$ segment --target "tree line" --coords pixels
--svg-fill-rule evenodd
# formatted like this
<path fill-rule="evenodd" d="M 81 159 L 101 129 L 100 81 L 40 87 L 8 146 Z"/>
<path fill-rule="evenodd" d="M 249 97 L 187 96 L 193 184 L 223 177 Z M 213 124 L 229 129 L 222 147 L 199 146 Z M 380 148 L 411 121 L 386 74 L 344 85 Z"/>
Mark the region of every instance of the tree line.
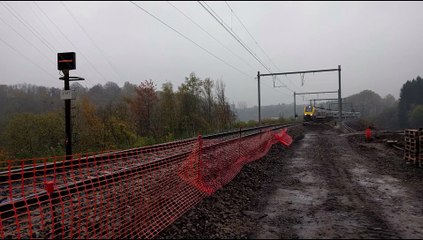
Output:
<path fill-rule="evenodd" d="M 248 125 L 244 122 L 239 122 L 227 99 L 224 82 L 211 80 L 210 78 L 201 79 L 192 72 L 176 90 L 171 82 L 166 82 L 160 88 L 151 80 L 146 80 L 137 85 L 127 82 L 121 88 L 115 82 L 108 82 L 104 85 L 100 84 L 87 88 L 78 83 L 72 83 L 71 88 L 77 96 L 72 103 L 72 115 L 73 149 L 74 153 L 99 151 L 113 149 L 122 149 L 142 146 L 217 132 Z M 60 89 L 37 86 L 26 84 L 20 84 L 11 86 L 0 85 L 0 142 L 0 159 L 13 158 L 27 158 L 41 156 L 64 155 L 65 136 L 64 129 L 64 104 L 60 97 Z M 257 122 L 249 122 L 251 127 Z"/>
<path fill-rule="evenodd" d="M 114 82 L 98 84 L 90 88 L 84 87 L 78 83 L 72 83 L 71 88 L 77 96 L 72 103 L 73 153 L 90 152 L 137 147 L 191 137 L 201 134 L 215 133 L 234 128 L 256 126 L 257 122 L 251 120 L 247 122 L 239 121 L 234 109 L 228 102 L 225 89 L 225 84 L 221 81 L 214 81 L 209 78 L 201 79 L 192 72 L 176 90 L 170 81 L 159 87 L 151 80 L 146 80 L 137 85 L 127 82 L 121 88 Z M 27 158 L 41 156 L 64 155 L 65 136 L 64 129 L 64 104 L 60 97 L 60 89 L 24 84 L 8 86 L 0 84 L 0 160 L 18 158 Z M 353 110 L 361 112 L 361 116 L 369 122 L 374 123 L 376 128 L 393 129 L 416 128 L 423 127 L 423 78 L 419 77 L 408 81 L 402 86 L 398 100 L 389 94 L 383 98 L 369 89 L 348 97 L 343 101 L 352 103 Z M 281 112 L 284 105 L 273 115 L 280 116 L 278 120 L 263 119 L 262 123 L 284 122 Z M 349 110 L 347 105 L 344 109 Z"/>
<path fill-rule="evenodd" d="M 390 93 L 383 98 L 376 93 L 370 90 L 365 90 L 357 94 L 347 97 L 344 101 L 352 103 L 355 109 L 352 109 L 360 112 L 362 117 L 370 123 L 372 123 L 378 128 L 391 129 L 419 128 L 423 127 L 423 80 L 419 75 L 415 79 L 409 80 L 404 84 L 400 90 L 400 97 L 397 101 Z"/>

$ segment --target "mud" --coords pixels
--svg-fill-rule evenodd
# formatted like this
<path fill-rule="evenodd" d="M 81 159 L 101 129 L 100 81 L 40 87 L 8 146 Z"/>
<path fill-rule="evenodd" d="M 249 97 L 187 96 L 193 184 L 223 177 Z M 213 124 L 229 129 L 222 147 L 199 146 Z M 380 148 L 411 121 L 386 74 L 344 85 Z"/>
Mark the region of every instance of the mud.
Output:
<path fill-rule="evenodd" d="M 402 160 L 402 153 L 388 147 L 380 141 L 366 143 L 363 135 L 345 136 L 326 126 L 306 126 L 302 139 L 300 130 L 296 130 L 297 141 L 288 149 L 276 144 L 267 156 L 246 166 L 233 181 L 213 195 L 200 203 L 157 236 L 159 238 L 320 238 L 423 238 L 423 169 L 407 164 Z"/>

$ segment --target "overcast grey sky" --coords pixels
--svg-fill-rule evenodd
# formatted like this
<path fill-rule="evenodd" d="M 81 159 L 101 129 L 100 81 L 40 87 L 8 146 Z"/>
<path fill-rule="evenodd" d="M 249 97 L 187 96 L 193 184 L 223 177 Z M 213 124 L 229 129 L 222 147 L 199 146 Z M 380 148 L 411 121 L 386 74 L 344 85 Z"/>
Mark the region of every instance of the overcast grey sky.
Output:
<path fill-rule="evenodd" d="M 192 71 L 202 79 L 209 77 L 214 80 L 222 80 L 226 85 L 226 91 L 230 103 L 246 102 L 248 106 L 257 105 L 257 71 L 264 73 L 269 72 L 246 50 L 197 2 L 134 2 L 202 47 L 196 45 L 178 34 L 130 2 L 12 2 L 0 3 L 0 84 L 28 83 L 52 87 L 63 87 L 56 64 L 57 52 L 75 51 L 77 58 L 77 68 L 71 75 L 85 77 L 86 81 L 80 83 L 87 87 L 113 80 L 121 87 L 125 81 L 137 84 L 146 79 L 153 79 L 159 90 L 166 81 L 172 82 L 175 90 Z M 398 98 L 402 83 L 423 74 L 423 2 L 247 2 L 205 2 L 250 49 L 253 54 L 268 68 L 275 72 L 333 68 L 342 67 L 342 94 L 347 96 L 369 88 L 384 97 L 388 93 Z M 277 87 L 284 84 L 289 88 L 274 88 L 272 77 L 262 79 L 262 105 L 293 102 L 292 92 L 337 90 L 337 72 L 319 74 L 305 74 L 303 87 L 300 75 L 279 76 L 276 80 Z M 182 14 L 182 12 L 218 40 L 212 38 Z M 318 97 L 337 97 L 329 94 Z"/>

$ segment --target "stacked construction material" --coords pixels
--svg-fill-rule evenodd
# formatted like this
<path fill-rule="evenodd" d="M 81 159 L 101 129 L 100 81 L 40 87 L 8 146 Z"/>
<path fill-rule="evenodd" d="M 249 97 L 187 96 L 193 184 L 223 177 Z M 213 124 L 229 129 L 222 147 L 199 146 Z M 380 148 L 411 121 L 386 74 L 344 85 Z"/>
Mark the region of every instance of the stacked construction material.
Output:
<path fill-rule="evenodd" d="M 418 129 L 406 129 L 404 132 L 405 142 L 404 140 L 405 145 L 404 150 L 404 160 L 409 163 L 417 164 L 421 167 L 423 164 L 422 160 L 423 161 L 422 157 L 423 155 L 422 150 L 423 150 L 422 146 L 422 142 L 421 140 L 423 136 L 423 132 L 422 129 L 416 130 Z"/>
<path fill-rule="evenodd" d="M 420 143 L 419 150 L 419 167 L 422 167 L 423 165 L 423 130 L 421 127 L 419 133 L 420 134 L 419 139 L 419 145 Z"/>

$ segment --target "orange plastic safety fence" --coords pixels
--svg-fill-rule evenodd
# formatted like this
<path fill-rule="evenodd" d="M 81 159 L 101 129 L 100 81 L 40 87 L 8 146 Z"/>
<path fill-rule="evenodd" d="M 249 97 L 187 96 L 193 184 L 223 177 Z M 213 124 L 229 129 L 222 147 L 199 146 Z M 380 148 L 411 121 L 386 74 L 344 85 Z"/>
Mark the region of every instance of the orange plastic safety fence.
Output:
<path fill-rule="evenodd" d="M 152 238 L 204 198 L 210 195 L 233 179 L 245 164 L 260 158 L 266 154 L 272 145 L 279 140 L 269 130 L 252 136 L 239 137 L 235 136 L 211 140 L 199 138 L 195 140 L 182 141 L 157 146 L 110 153 L 75 155 L 67 158 L 61 157 L 8 161 L 0 174 L 0 235 L 2 239 L 55 238 Z"/>

